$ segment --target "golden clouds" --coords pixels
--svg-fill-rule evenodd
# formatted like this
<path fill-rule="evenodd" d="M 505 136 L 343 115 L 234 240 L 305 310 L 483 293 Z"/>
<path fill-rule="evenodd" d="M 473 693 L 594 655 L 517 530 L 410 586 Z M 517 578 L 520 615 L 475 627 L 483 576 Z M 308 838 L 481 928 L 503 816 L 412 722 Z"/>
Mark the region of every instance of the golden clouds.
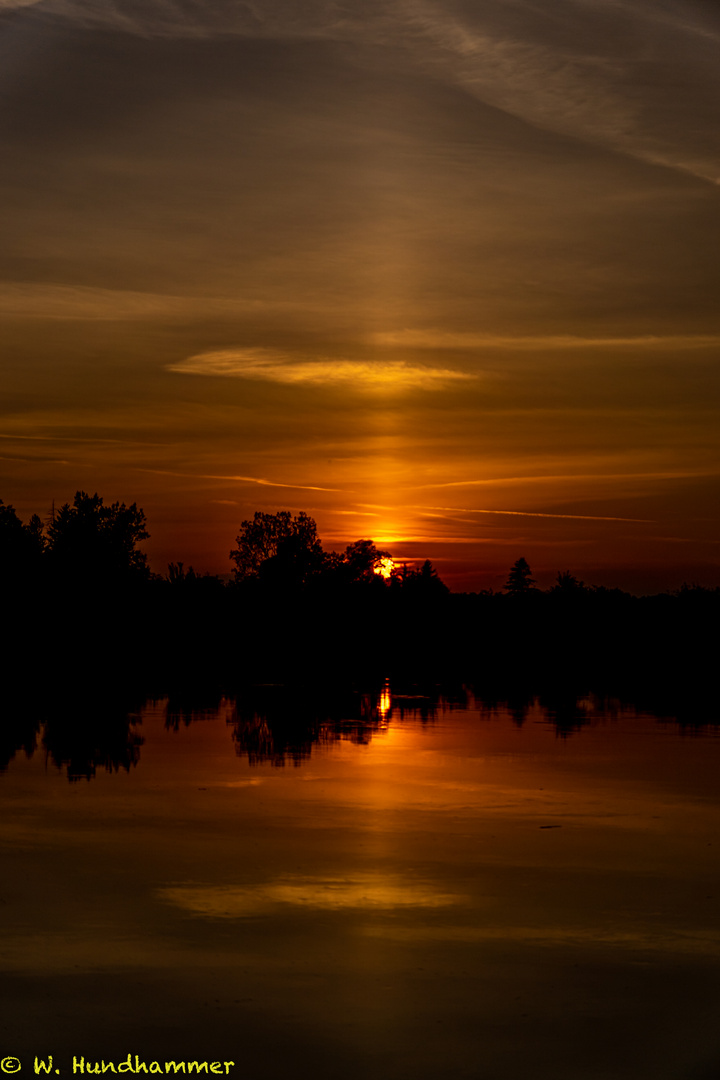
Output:
<path fill-rule="evenodd" d="M 222 350 L 197 354 L 177 363 L 168 365 L 168 370 L 175 373 L 259 380 L 282 383 L 345 387 L 364 392 L 398 393 L 410 390 L 434 390 L 453 383 L 477 379 L 477 375 L 445 368 L 423 366 L 395 360 L 371 361 L 325 358 L 317 360 L 295 360 L 289 355 L 272 349 L 259 347 Z"/>

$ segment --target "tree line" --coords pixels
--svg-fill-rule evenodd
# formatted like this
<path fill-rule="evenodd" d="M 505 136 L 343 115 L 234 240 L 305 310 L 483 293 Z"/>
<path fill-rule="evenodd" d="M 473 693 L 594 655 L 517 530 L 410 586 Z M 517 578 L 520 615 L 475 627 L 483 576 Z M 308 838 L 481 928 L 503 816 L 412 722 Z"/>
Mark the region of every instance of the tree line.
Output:
<path fill-rule="evenodd" d="M 145 513 L 135 504 L 105 503 L 101 496 L 77 490 L 72 502 L 52 509 L 45 523 L 36 514 L 24 525 L 12 506 L 0 501 L 0 564 L 5 585 L 28 582 L 34 575 L 78 584 L 94 583 L 100 586 L 164 581 L 172 586 L 184 587 L 201 580 L 222 583 L 215 575 L 199 575 L 181 562 L 169 564 L 166 577 L 150 572 L 147 557 L 138 545 L 149 536 Z M 288 510 L 272 514 L 256 511 L 253 517 L 242 522 L 229 557 L 233 566 L 232 585 L 294 590 L 323 584 L 336 587 L 363 584 L 372 588 L 418 589 L 436 597 L 450 592 L 429 559 L 418 568 L 393 562 L 390 551 L 379 549 L 371 539 L 358 539 L 340 552 L 326 551 L 317 535 L 317 522 L 304 511 L 294 515 Z M 537 591 L 531 568 L 523 556 L 511 566 L 503 591 L 510 596 L 522 596 Z M 558 572 L 550 592 L 571 595 L 591 591 L 609 591 L 587 586 L 568 570 Z M 680 593 L 691 591 L 717 594 L 720 590 L 684 585 Z"/>
<path fill-rule="evenodd" d="M 314 520 L 304 512 L 257 513 L 242 522 L 230 553 L 231 581 L 200 574 L 178 562 L 170 564 L 165 575 L 152 574 L 141 543 L 149 536 L 145 514 L 136 504 L 106 503 L 99 495 L 78 491 L 72 501 L 52 510 L 45 522 L 35 515 L 24 524 L 11 506 L 0 503 L 0 562 L 4 623 L 9 637 L 8 670 L 45 679 L 138 678 L 142 687 L 210 683 L 237 678 L 268 682 L 320 674 L 395 674 L 403 678 L 443 676 L 509 679 L 515 687 L 551 677 L 563 683 L 589 681 L 604 693 L 597 679 L 698 685 L 714 667 L 720 591 L 693 586 L 652 597 L 636 597 L 617 589 L 587 586 L 567 570 L 559 572 L 551 589 L 539 590 L 525 557 L 515 560 L 501 592 L 452 593 L 428 559 L 419 567 L 391 564 L 390 555 L 369 539 L 356 540 L 340 552 L 324 550 Z"/>
<path fill-rule="evenodd" d="M 36 514 L 24 525 L 12 506 L 0 501 L 0 560 L 6 585 L 12 581 L 27 582 L 29 575 L 38 574 L 76 584 L 91 583 L 102 585 L 141 583 L 163 580 L 172 585 L 182 586 L 200 579 L 191 566 L 186 571 L 183 563 L 169 563 L 167 577 L 150 573 L 146 554 L 137 545 L 149 536 L 145 514 L 136 504 L 106 503 L 100 495 L 77 491 L 73 501 L 51 511 L 45 524 Z M 317 523 L 304 511 L 295 516 L 286 510 L 271 515 L 257 511 L 252 519 L 243 521 L 229 558 L 234 565 L 233 583 L 242 586 L 252 582 L 275 588 L 298 588 L 324 581 L 336 584 L 383 584 L 381 565 L 390 561 L 390 553 L 377 547 L 372 540 L 360 539 L 348 545 L 342 553 L 325 551 L 317 535 Z M 393 583 L 409 587 L 416 582 L 447 591 L 428 559 L 419 570 L 399 566 L 390 576 Z"/>

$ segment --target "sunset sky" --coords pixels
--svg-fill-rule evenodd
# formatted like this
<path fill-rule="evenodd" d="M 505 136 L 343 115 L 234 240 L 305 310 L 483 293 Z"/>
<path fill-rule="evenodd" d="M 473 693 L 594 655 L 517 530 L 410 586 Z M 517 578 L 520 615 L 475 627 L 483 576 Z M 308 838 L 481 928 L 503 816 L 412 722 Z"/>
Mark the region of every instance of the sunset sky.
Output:
<path fill-rule="evenodd" d="M 26 519 L 72 499 L 76 488 L 143 507 L 151 536 L 144 546 L 157 573 L 171 560 L 225 574 L 240 522 L 255 510 L 309 512 L 327 549 L 369 536 L 400 560 L 430 558 L 454 589 L 502 588 L 510 565 L 522 554 L 544 587 L 564 568 L 591 582 L 647 591 L 678 587 L 684 580 L 720 585 L 718 415 L 720 339 L 720 7 L 705 0 L 353 0 L 0 0 L 1 365 L 0 497 Z"/>

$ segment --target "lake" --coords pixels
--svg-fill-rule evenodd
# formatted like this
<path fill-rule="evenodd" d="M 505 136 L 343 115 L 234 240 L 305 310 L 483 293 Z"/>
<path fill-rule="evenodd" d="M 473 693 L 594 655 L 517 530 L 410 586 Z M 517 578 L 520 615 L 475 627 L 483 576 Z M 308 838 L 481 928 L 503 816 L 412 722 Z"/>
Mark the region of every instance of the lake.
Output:
<path fill-rule="evenodd" d="M 157 700 L 128 709 L 98 697 L 41 717 L 31 694 L 9 717 L 7 767 L 0 776 L 2 865 L 0 949 L 3 1071 L 32 1075 L 35 1055 L 63 1076 L 97 1063 L 184 1061 L 219 1062 L 222 1075 L 262 1080 L 308 1075 L 316 1080 L 475 1078 L 486 1080 L 708 1080 L 720 1076 L 720 739 L 702 715 L 690 726 L 591 698 L 564 703 L 482 701 L 469 692 L 398 693 L 388 684 L 372 693 L 339 695 L 268 686 L 202 704 Z"/>

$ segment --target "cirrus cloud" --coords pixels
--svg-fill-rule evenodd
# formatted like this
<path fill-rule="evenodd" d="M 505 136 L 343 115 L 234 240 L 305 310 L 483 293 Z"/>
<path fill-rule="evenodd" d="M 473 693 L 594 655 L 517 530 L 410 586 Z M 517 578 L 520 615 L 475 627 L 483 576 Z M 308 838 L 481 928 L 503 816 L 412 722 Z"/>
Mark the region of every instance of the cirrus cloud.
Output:
<path fill-rule="evenodd" d="M 401 347 L 419 349 L 475 350 L 482 349 L 539 351 L 543 350 L 609 348 L 677 349 L 716 347 L 720 344 L 720 334 L 682 334 L 614 336 L 586 336 L 574 334 L 510 335 L 444 330 L 407 329 L 375 332 L 368 337 L 372 344 L 384 347 Z"/>
<path fill-rule="evenodd" d="M 301 385 L 341 386 L 368 392 L 399 392 L 418 389 L 434 390 L 453 383 L 477 379 L 478 375 L 451 369 L 411 364 L 403 361 L 384 361 L 325 358 L 310 360 L 297 360 L 288 354 L 268 348 L 249 347 L 200 353 L 168 366 L 167 371 L 183 374 L 238 378 Z"/>

